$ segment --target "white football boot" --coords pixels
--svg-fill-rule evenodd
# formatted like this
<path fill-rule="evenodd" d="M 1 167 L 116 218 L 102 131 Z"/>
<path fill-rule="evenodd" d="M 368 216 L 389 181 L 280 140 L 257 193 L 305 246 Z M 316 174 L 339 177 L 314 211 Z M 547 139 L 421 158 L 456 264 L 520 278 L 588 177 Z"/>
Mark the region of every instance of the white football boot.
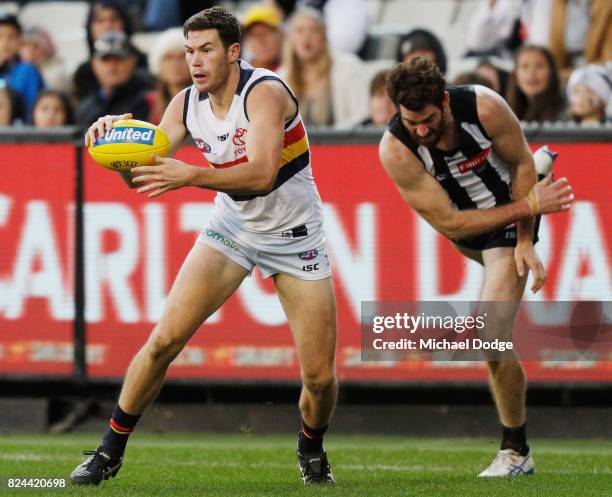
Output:
<path fill-rule="evenodd" d="M 480 477 L 503 477 L 508 476 L 531 475 L 535 473 L 534 463 L 530 451 L 526 456 L 522 456 L 517 452 L 511 449 L 500 450 L 490 466 L 478 475 Z"/>

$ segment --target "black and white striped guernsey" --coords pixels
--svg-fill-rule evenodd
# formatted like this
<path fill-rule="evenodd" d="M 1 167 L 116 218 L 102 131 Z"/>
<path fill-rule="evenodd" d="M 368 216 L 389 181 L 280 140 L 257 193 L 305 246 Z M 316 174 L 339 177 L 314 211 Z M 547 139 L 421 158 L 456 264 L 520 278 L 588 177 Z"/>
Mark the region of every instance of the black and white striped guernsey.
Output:
<path fill-rule="evenodd" d="M 450 96 L 450 107 L 459 135 L 459 146 L 451 151 L 443 151 L 436 148 L 419 145 L 401 123 L 399 113 L 392 118 L 389 125 L 389 131 L 408 148 L 423 164 L 428 173 L 432 175 L 447 192 L 453 204 L 460 210 L 476 208 L 486 209 L 512 202 L 512 195 L 509 166 L 493 151 L 491 140 L 478 118 L 475 89 L 471 86 L 449 86 L 447 90 Z"/>

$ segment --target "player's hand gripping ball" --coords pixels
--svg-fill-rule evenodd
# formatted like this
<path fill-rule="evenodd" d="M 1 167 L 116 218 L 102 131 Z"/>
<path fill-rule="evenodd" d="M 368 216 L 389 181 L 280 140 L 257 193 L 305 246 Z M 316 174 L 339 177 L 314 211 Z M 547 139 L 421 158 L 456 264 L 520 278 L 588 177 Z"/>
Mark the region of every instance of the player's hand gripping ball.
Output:
<path fill-rule="evenodd" d="M 106 168 L 117 171 L 129 170 L 134 167 L 154 164 L 151 155 L 167 156 L 170 146 L 168 138 L 164 131 L 155 125 L 139 120 L 127 119 L 115 121 L 112 129 L 107 130 L 103 137 L 98 137 L 94 143 L 89 143 L 88 150 L 94 161 Z"/>

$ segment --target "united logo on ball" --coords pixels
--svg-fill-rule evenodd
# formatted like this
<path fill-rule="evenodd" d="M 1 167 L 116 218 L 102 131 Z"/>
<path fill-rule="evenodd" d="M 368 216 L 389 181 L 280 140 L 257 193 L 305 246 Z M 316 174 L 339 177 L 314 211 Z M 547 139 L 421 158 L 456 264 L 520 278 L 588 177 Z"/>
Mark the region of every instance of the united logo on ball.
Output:
<path fill-rule="evenodd" d="M 152 155 L 166 156 L 170 148 L 169 140 L 163 130 L 152 124 L 137 120 L 119 120 L 114 123 L 112 129 L 108 130 L 104 136 L 98 138 L 94 143 L 89 145 L 88 150 L 94 161 L 106 168 L 117 171 L 128 170 L 134 167 L 153 164 Z"/>

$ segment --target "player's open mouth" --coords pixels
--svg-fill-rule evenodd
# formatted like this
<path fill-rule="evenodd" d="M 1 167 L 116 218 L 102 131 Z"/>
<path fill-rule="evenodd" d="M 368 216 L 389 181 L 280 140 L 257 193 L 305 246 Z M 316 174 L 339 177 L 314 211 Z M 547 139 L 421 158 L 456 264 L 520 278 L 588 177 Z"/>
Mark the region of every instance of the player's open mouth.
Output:
<path fill-rule="evenodd" d="M 202 74 L 195 74 L 191 77 L 193 77 L 194 81 L 199 82 L 203 82 L 206 78 L 206 76 Z"/>

